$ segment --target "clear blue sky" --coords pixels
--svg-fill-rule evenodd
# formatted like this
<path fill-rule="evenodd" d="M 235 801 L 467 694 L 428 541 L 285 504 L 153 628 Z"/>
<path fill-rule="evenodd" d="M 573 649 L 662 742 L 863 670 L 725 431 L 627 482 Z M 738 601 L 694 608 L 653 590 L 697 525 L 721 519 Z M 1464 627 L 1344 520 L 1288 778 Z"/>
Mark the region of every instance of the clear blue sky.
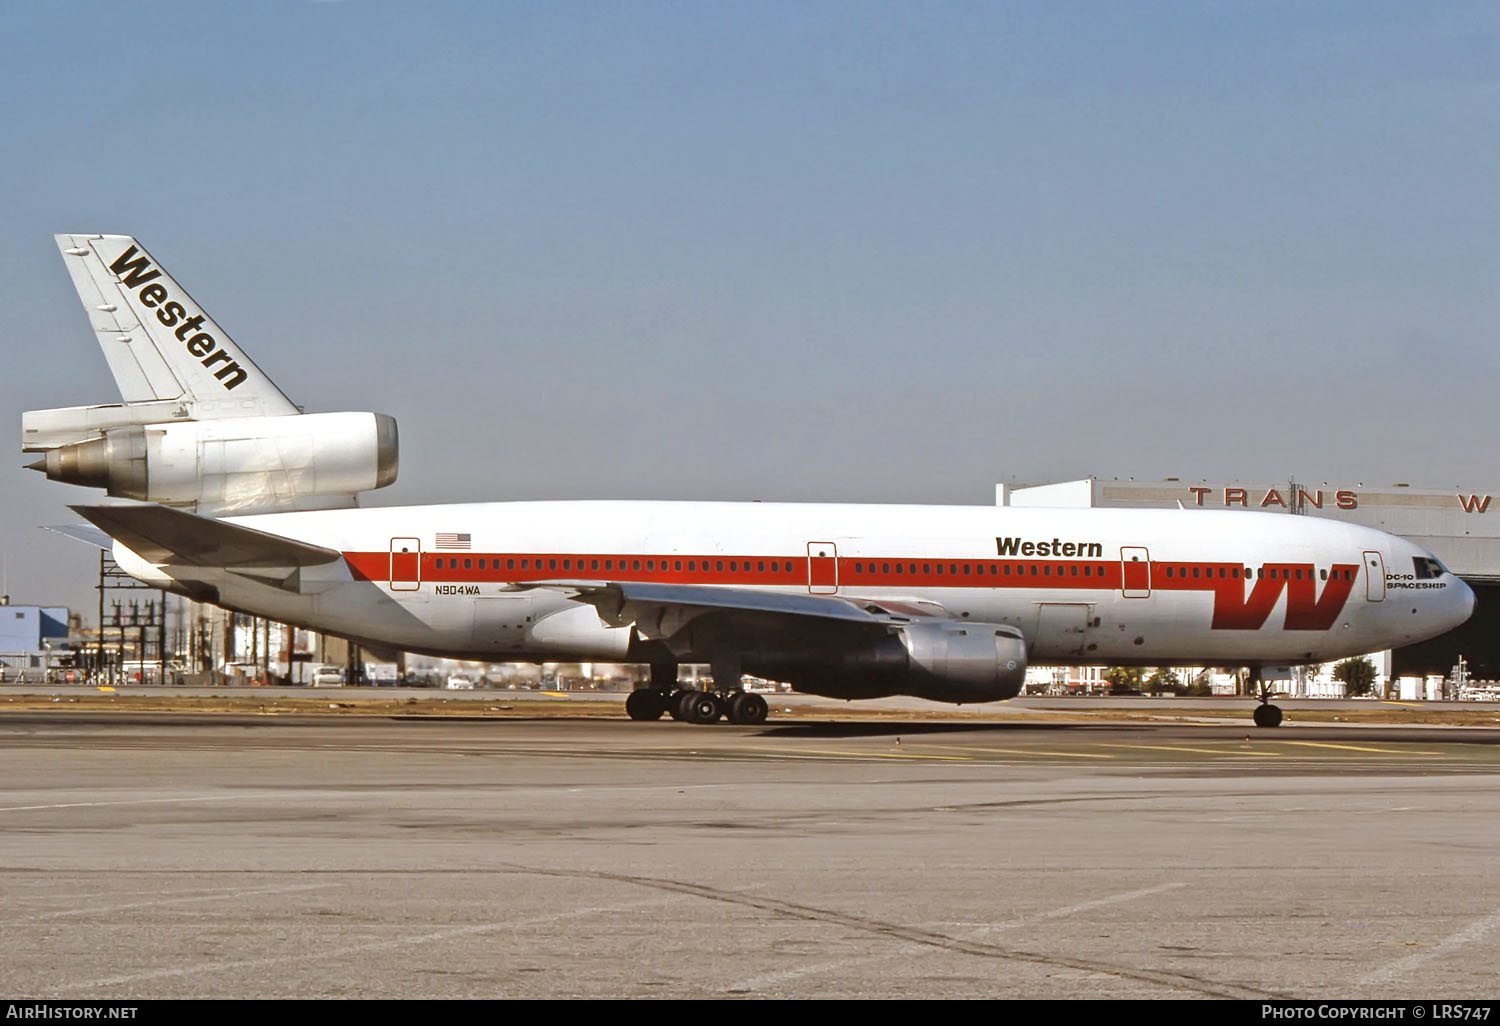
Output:
<path fill-rule="evenodd" d="M 1488 2 L 1211 3 L 284 3 L 0 4 L 0 95 L 5 96 L 0 203 L 0 420 L 17 437 L 21 410 L 117 399 L 50 237 L 62 231 L 136 234 L 292 398 L 313 411 L 375 408 L 401 422 L 402 474 L 373 504 L 549 496 L 990 502 L 994 480 L 1136 475 L 1500 487 L 1493 457 L 1500 344 L 1500 7 Z M 93 494 L 25 472 L 17 443 L 0 502 L 0 543 L 14 600 L 91 606 L 91 551 L 37 530 Z"/>

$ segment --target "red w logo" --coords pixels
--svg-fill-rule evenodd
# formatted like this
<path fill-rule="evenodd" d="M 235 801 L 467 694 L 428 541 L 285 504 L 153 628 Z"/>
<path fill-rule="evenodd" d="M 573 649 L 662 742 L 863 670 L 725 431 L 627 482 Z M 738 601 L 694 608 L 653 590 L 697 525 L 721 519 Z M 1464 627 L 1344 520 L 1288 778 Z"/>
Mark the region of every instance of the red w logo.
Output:
<path fill-rule="evenodd" d="M 1326 630 L 1331 627 L 1346 603 L 1358 570 L 1358 564 L 1335 564 L 1330 571 L 1331 576 L 1319 597 L 1314 568 L 1308 565 L 1268 564 L 1263 568 L 1264 576 L 1256 579 L 1248 597 L 1244 593 L 1243 580 L 1228 579 L 1215 581 L 1212 629 L 1241 630 L 1256 630 L 1262 627 L 1283 592 L 1287 595 L 1285 628 L 1289 630 Z"/>

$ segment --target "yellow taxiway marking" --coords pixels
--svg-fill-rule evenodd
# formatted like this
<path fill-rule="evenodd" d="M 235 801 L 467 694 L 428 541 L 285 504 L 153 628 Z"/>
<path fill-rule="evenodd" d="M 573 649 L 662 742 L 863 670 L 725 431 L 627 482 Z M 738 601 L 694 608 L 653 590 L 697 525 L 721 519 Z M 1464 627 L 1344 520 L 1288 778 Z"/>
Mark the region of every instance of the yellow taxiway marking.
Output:
<path fill-rule="evenodd" d="M 1045 755 L 1082 758 L 1109 759 L 1116 758 L 1111 754 L 1073 752 L 1033 749 L 1017 749 L 994 747 L 925 744 L 921 747 L 947 750 L 1005 754 L 1036 755 Z"/>
<path fill-rule="evenodd" d="M 1157 750 L 1221 755 L 1254 756 L 1265 755 L 1278 756 L 1282 753 L 1267 750 L 1261 751 L 1251 751 L 1224 749 L 1213 749 L 1177 746 L 1119 743 L 1099 743 L 1104 747 Z"/>
<path fill-rule="evenodd" d="M 1384 700 L 1381 704 L 1412 708 L 1420 708 L 1424 707 L 1425 703 L 1415 702 L 1403 702 L 1391 700 Z"/>
<path fill-rule="evenodd" d="M 874 758 L 943 760 L 948 761 L 972 761 L 968 756 L 954 756 L 932 755 L 908 752 L 852 751 L 808 749 L 785 750 L 761 746 L 751 746 L 749 750 L 774 753 L 784 758 L 798 758 L 833 757 L 859 759 Z"/>
<path fill-rule="evenodd" d="M 1419 750 L 1387 749 L 1339 744 L 1324 742 L 1278 740 L 1273 743 L 1321 748 L 1338 749 L 1381 754 L 1412 755 L 1440 755 L 1443 753 Z"/>
<path fill-rule="evenodd" d="M 111 686 L 97 686 L 97 691 L 104 693 L 113 693 L 117 690 Z"/>

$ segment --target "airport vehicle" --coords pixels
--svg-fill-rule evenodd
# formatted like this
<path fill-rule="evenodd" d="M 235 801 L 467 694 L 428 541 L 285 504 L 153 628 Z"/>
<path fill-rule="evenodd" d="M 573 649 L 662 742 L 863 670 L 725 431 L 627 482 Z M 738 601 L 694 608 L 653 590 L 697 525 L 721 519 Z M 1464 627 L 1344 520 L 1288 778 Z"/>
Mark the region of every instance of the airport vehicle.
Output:
<path fill-rule="evenodd" d="M 1471 590 L 1419 546 L 1379 531 L 1330 520 L 1255 512 L 640 501 L 505 502 L 358 509 L 357 494 L 392 483 L 397 473 L 395 420 L 376 413 L 302 414 L 135 240 L 124 236 L 68 235 L 57 241 L 124 398 L 123 404 L 30 412 L 23 416 L 23 448 L 45 455 L 31 466 L 55 480 L 101 488 L 125 502 L 72 506 L 99 530 L 74 530 L 110 547 L 122 568 L 142 582 L 254 615 L 346 636 L 376 650 L 394 648 L 466 660 L 639 662 L 652 666 L 651 685 L 629 696 L 631 718 L 761 723 L 768 703 L 740 686 L 743 673 L 787 682 L 800 691 L 851 699 L 903 694 L 952 703 L 989 702 L 1017 695 L 1027 663 L 1268 666 L 1327 661 L 1431 638 L 1465 621 L 1475 605 Z M 709 663 L 714 689 L 678 689 L 677 664 Z M 1281 717 L 1263 690 L 1256 722 L 1273 726 Z"/>
<path fill-rule="evenodd" d="M 456 690 L 473 690 L 475 686 L 473 681 L 470 677 L 460 674 L 451 674 L 446 678 L 445 685 L 445 689 Z"/>
<path fill-rule="evenodd" d="M 364 666 L 365 681 L 371 686 L 376 687 L 389 686 L 394 687 L 399 684 L 399 674 L 397 664 L 392 662 L 366 662 Z"/>
<path fill-rule="evenodd" d="M 313 687 L 342 687 L 345 682 L 345 669 L 341 665 L 316 665 L 309 678 L 309 684 Z"/>

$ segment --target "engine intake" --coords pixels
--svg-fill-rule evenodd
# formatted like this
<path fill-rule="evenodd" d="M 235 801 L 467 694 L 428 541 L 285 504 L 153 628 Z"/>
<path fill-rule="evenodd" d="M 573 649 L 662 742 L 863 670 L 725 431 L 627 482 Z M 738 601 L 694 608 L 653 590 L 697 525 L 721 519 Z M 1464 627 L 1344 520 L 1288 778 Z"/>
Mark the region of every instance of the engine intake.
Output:
<path fill-rule="evenodd" d="M 901 630 L 901 642 L 908 657 L 908 676 L 913 687 L 908 693 L 935 700 L 955 703 L 991 701 L 1014 697 L 1020 692 L 1027 664 L 1025 642 L 1021 632 L 1011 626 L 965 621 L 941 621 L 908 625 Z"/>

